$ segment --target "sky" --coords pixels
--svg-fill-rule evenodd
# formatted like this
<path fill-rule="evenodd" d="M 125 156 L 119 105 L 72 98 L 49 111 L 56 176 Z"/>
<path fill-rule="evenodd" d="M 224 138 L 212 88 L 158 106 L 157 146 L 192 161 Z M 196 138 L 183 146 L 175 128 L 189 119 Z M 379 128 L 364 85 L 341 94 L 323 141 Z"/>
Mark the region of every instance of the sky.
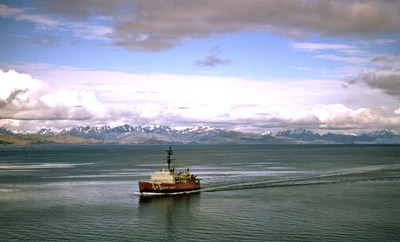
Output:
<path fill-rule="evenodd" d="M 400 1 L 388 0 L 185 0 L 114 0 L 68 0 L 0 1 L 0 127 L 31 132 L 44 128 L 59 130 L 83 125 L 103 126 L 159 124 L 178 129 L 203 125 L 239 131 L 260 133 L 302 128 L 321 133 L 357 134 L 387 129 L 400 134 Z"/>

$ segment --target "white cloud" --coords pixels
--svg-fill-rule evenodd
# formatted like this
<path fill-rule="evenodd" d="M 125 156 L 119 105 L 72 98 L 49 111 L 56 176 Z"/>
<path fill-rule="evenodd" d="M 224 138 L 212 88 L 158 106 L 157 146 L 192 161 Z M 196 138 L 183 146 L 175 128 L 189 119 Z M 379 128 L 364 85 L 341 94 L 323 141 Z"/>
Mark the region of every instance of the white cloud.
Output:
<path fill-rule="evenodd" d="M 373 40 L 374 43 L 380 45 L 392 44 L 397 43 L 397 41 L 392 39 L 377 39 Z"/>
<path fill-rule="evenodd" d="M 0 16 L 3 17 L 10 17 L 15 15 L 20 14 L 23 12 L 21 9 L 13 8 L 6 6 L 7 5 L 0 4 Z"/>
<path fill-rule="evenodd" d="M 28 74 L 20 74 L 14 71 L 4 72 L 0 69 L 0 78 L 1 84 L 0 95 L 0 99 L 5 100 L 10 97 L 11 94 L 16 91 L 22 91 L 26 94 L 20 95 L 20 99 L 21 98 L 27 99 L 27 92 L 38 93 L 42 90 L 44 90 L 48 88 L 46 84 L 36 79 L 31 78 Z"/>
<path fill-rule="evenodd" d="M 399 115 L 400 115 L 400 107 L 394 111 L 394 114 Z"/>
<path fill-rule="evenodd" d="M 317 55 L 319 56 L 315 56 L 315 58 L 331 60 L 335 61 L 344 62 L 352 64 L 356 63 L 357 64 L 363 64 L 368 63 L 372 60 L 371 59 L 370 57 L 361 57 L 353 56 L 347 57 L 347 56 L 329 55 Z"/>
<path fill-rule="evenodd" d="M 357 49 L 359 48 L 354 46 L 342 44 L 335 44 L 319 43 L 299 42 L 294 42 L 296 43 L 291 43 L 291 46 L 296 49 L 311 51 L 320 50 L 337 50 L 339 51 L 353 49 Z"/>
<path fill-rule="evenodd" d="M 94 71 L 65 67 L 59 68 L 49 66 L 44 69 L 38 70 L 36 76 L 50 87 L 39 95 L 28 88 L 30 100 L 36 100 L 36 104 L 24 105 L 24 109 L 14 107 L 17 112 L 12 118 L 18 119 L 32 115 L 31 119 L 41 119 L 40 123 L 47 122 L 42 119 L 55 119 L 56 127 L 69 127 L 73 124 L 99 124 L 103 125 L 128 123 L 133 124 L 157 123 L 174 126 L 189 126 L 199 124 L 219 125 L 225 127 L 264 132 L 267 127 L 281 128 L 300 127 L 312 129 L 350 129 L 354 130 L 392 128 L 400 124 L 400 117 L 385 115 L 386 110 L 392 110 L 392 114 L 399 107 L 396 99 L 385 98 L 384 94 L 375 89 L 371 89 L 366 85 L 354 84 L 344 89 L 342 81 L 331 79 L 322 80 L 312 79 L 261 81 L 237 78 L 210 76 L 185 76 L 159 73 L 147 74 L 134 74 L 106 71 Z M 42 115 L 36 117 L 32 113 L 37 110 L 45 110 Z M 3 95 L 3 100 L 11 95 L 9 91 Z M 34 80 L 28 75 L 24 75 L 29 80 Z M 383 113 L 379 107 L 386 107 Z M 13 73 L 18 76 L 24 76 L 23 74 Z M 19 85 L 23 88 L 27 85 Z"/>
<path fill-rule="evenodd" d="M 52 16 L 52 17 L 47 16 L 36 9 L 32 8 L 12 8 L 2 4 L 0 4 L 0 17 L 7 18 L 12 18 L 18 21 L 29 21 L 36 24 L 36 27 L 42 30 L 59 30 L 63 31 L 70 30 L 75 37 L 92 40 L 108 40 L 107 36 L 112 32 L 112 28 L 103 24 L 97 24 L 96 20 L 89 22 L 84 22 L 65 20 Z M 32 42 L 46 46 L 51 46 L 46 44 L 36 38 Z M 109 22 L 110 20 L 106 18 L 99 17 L 96 19 L 102 22 Z M 33 12 L 40 12 L 37 14 L 31 12 Z M 53 37 L 51 38 L 61 38 L 59 37 Z M 49 40 L 48 36 L 46 40 Z"/>
<path fill-rule="evenodd" d="M 15 19 L 18 21 L 26 20 L 29 21 L 39 24 L 41 24 L 53 27 L 60 25 L 61 24 L 57 21 L 47 18 L 46 17 L 34 14 L 19 14 L 15 16 Z"/>
<path fill-rule="evenodd" d="M 3 17 L 11 17 L 18 21 L 22 21 L 24 20 L 34 22 L 34 23 L 48 26 L 53 27 L 60 25 L 61 24 L 57 21 L 40 15 L 26 13 L 25 9 L 12 8 L 2 4 L 0 4 L 0 16 Z"/>
<path fill-rule="evenodd" d="M 359 108 L 355 110 L 351 109 L 347 107 L 342 104 L 333 104 L 329 105 L 317 105 L 312 108 L 311 113 L 313 115 L 321 122 L 323 126 L 333 128 L 337 128 L 343 126 L 349 126 L 347 125 L 355 126 L 361 124 L 369 123 L 372 118 L 373 120 L 376 115 L 372 114 L 371 110 L 364 108 Z"/>
<path fill-rule="evenodd" d="M 374 39 L 370 43 L 360 42 L 361 47 L 357 47 L 353 45 L 336 44 L 314 43 L 303 43 L 299 42 L 295 43 L 291 43 L 292 48 L 303 51 L 315 51 L 319 53 L 318 55 L 314 55 L 313 58 L 333 61 L 337 63 L 330 68 L 320 68 L 320 66 L 312 66 L 292 67 L 302 71 L 312 72 L 320 76 L 341 78 L 349 80 L 361 79 L 371 87 L 385 89 L 393 88 L 397 89 L 395 81 L 399 75 L 400 69 L 400 58 L 395 55 L 374 53 Z M 377 39 L 376 41 L 383 44 L 392 43 L 392 41 L 388 39 Z M 393 79 L 391 82 L 394 82 L 391 87 L 387 88 L 380 87 L 389 83 L 387 79 Z M 381 79 L 378 84 L 378 81 L 371 82 L 373 76 L 376 79 Z"/>
<path fill-rule="evenodd" d="M 7 72 L 0 70 L 0 86 L 2 87 L 0 93 L 0 119 L 4 120 L 8 119 L 19 120 L 80 120 L 102 118 L 105 109 L 97 100 L 93 92 L 76 90 L 55 90 L 42 81 L 33 78 L 27 74 L 20 74 L 11 70 Z"/>
<path fill-rule="evenodd" d="M 108 35 L 112 32 L 112 28 L 107 26 L 98 25 L 85 23 L 74 23 L 76 24 L 69 23 L 71 24 L 66 24 L 65 27 L 69 27 L 73 30 L 74 36 L 90 40 L 108 40 L 107 35 Z"/>

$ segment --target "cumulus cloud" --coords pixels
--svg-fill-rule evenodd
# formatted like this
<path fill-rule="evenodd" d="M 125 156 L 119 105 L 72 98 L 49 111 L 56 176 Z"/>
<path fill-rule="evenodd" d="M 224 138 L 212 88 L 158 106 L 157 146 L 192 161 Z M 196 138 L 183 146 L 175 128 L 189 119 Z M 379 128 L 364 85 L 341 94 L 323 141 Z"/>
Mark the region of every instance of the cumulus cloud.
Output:
<path fill-rule="evenodd" d="M 129 124 L 138 124 L 154 123 L 173 126 L 193 126 L 199 124 L 205 124 L 248 131 L 263 132 L 268 128 L 283 129 L 281 128 L 299 127 L 312 129 L 339 130 L 348 129 L 358 130 L 392 128 L 400 125 L 400 119 L 394 112 L 398 107 L 398 102 L 393 103 L 376 89 L 372 89 L 365 85 L 354 84 L 345 89 L 341 80 L 333 80 L 309 79 L 264 81 L 241 78 L 210 76 L 190 76 L 159 73 L 147 74 L 135 74 L 107 71 L 94 71 L 82 69 L 48 67 L 34 75 L 44 82 L 52 85 L 52 90 L 44 92 L 36 98 L 48 110 L 52 110 L 54 115 L 58 115 L 61 111 L 57 112 L 59 107 L 63 107 L 62 113 L 69 113 L 57 117 L 66 118 L 54 121 L 57 127 L 86 124 L 92 125 Z M 380 112 L 378 106 L 391 106 L 386 112 Z M 6 100 L 12 94 L 10 90 L 2 100 Z M 13 96 L 23 95 L 22 91 Z M 79 83 L 71 81 L 79 79 Z M 48 122 L 43 119 L 40 123 Z M 392 116 L 386 114 L 391 111 Z M 25 90 L 22 85 L 21 90 Z"/>
<path fill-rule="evenodd" d="M 42 81 L 33 78 L 27 74 L 21 74 L 11 70 L 7 72 L 0 70 L 0 86 L 2 87 L 0 91 L 0 119 L 27 120 L 80 120 L 91 119 L 95 116 L 101 114 L 104 108 L 97 100 L 94 94 L 88 91 L 64 90 L 54 90 Z"/>
<path fill-rule="evenodd" d="M 396 55 L 380 55 L 382 56 L 377 56 L 371 59 L 371 63 L 374 68 L 370 68 L 369 70 L 360 72 L 357 76 L 350 81 L 350 85 L 351 84 L 358 82 L 364 83 L 370 87 L 381 91 L 389 95 L 400 99 L 400 57 Z"/>
<path fill-rule="evenodd" d="M 376 100 L 386 100 L 376 89 L 362 89 L 356 84 L 344 89 L 340 80 L 288 80 L 260 81 L 241 78 L 209 76 L 187 76 L 158 73 L 154 74 L 130 74 L 121 72 L 101 71 L 48 67 L 37 74 L 38 80 L 26 74 L 21 74 L 14 71 L 0 72 L 0 124 L 10 127 L 26 128 L 41 127 L 66 128 L 81 125 L 141 124 L 152 123 L 174 126 L 193 126 L 199 124 L 204 124 L 246 131 L 263 132 L 267 129 L 276 129 L 300 127 L 315 130 L 351 130 L 355 132 L 362 130 L 374 130 L 384 128 L 396 129 L 400 124 L 398 102 L 392 109 L 392 116 L 379 112 L 374 105 L 381 106 Z M 365 100 L 361 100 L 360 91 L 365 93 Z M 355 99 L 350 105 L 344 102 L 350 99 Z M 70 82 L 79 78 L 80 83 Z M 69 81 L 68 88 L 63 85 Z M 371 100 L 369 106 L 367 100 Z"/>
<path fill-rule="evenodd" d="M 110 31 L 103 31 L 113 44 L 127 49 L 145 51 L 158 51 L 174 47 L 190 40 L 207 38 L 216 35 L 246 31 L 275 33 L 288 36 L 297 35 L 307 35 L 313 33 L 317 33 L 321 35 L 357 36 L 370 37 L 375 34 L 390 33 L 398 33 L 400 29 L 400 3 L 396 1 L 375 1 L 307 0 L 275 0 L 269 1 L 247 0 L 222 0 L 218 1 L 208 0 L 203 1 L 171 0 L 139 1 L 123 0 L 112 1 L 104 0 L 84 0 L 58 1 L 46 0 L 35 3 L 35 13 L 45 16 L 50 16 L 55 19 L 65 19 L 78 22 L 89 21 L 100 17 L 109 20 L 108 25 Z M 20 18 L 53 25 L 57 23 L 48 21 L 50 17 L 45 20 L 32 16 L 28 18 L 20 14 L 17 9 L 12 9 L 14 15 Z M 379 42 L 388 42 L 383 39 Z M 3 16 L 11 14 L 3 13 Z M 5 11 L 0 10 L 0 14 Z"/>
<path fill-rule="evenodd" d="M 364 125 L 372 123 L 377 122 L 380 117 L 369 109 L 363 108 L 359 108 L 355 110 L 347 107 L 342 104 L 332 104 L 328 105 L 317 105 L 313 107 L 310 113 L 320 121 L 321 127 L 337 129 L 340 128 L 346 128 L 350 127 L 354 129 L 358 125 Z"/>
<path fill-rule="evenodd" d="M 365 74 L 360 74 L 359 78 L 370 86 L 370 87 L 379 89 L 388 94 L 396 97 L 400 99 L 400 74 L 378 75 L 380 74 L 372 73 L 367 73 Z"/>

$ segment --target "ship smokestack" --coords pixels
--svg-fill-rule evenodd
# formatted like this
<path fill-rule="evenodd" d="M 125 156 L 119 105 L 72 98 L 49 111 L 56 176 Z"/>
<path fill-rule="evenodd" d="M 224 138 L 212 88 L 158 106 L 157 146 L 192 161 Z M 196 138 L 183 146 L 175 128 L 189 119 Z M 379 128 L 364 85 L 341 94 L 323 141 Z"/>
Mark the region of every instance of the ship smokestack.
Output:
<path fill-rule="evenodd" d="M 170 165 L 171 161 L 171 156 L 173 153 L 171 144 L 168 150 L 166 150 L 166 151 L 168 155 L 167 158 L 168 170 L 171 171 Z"/>

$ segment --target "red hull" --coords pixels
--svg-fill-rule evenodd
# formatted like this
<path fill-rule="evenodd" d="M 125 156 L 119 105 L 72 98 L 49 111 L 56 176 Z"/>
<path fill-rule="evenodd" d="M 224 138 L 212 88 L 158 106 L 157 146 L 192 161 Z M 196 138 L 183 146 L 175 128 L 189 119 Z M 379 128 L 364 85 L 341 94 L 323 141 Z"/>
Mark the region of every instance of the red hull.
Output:
<path fill-rule="evenodd" d="M 200 184 L 199 180 L 196 184 L 196 180 L 187 180 L 187 182 L 185 183 L 178 183 L 174 184 L 160 183 L 142 182 L 138 182 L 140 192 L 165 193 L 169 193 L 182 192 L 187 191 L 196 190 L 200 188 Z"/>

